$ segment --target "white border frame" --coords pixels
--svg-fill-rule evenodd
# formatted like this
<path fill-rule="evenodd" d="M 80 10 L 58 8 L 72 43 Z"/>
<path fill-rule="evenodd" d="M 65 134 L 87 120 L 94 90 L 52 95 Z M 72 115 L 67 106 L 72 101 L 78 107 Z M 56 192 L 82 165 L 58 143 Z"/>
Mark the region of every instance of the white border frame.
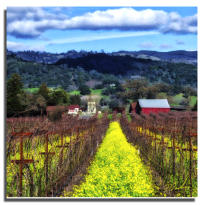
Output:
<path fill-rule="evenodd" d="M 0 147 L 1 152 L 0 157 L 0 171 L 1 175 L 0 180 L 0 196 L 1 202 L 5 203 L 4 199 L 4 134 L 4 126 L 5 128 L 4 119 L 4 95 L 5 91 L 4 82 L 4 77 L 3 73 L 5 64 L 4 59 L 5 32 L 4 29 L 4 11 L 7 7 L 12 6 L 29 6 L 33 7 L 40 6 L 62 6 L 83 7 L 81 6 L 90 7 L 106 6 L 109 7 L 115 6 L 117 7 L 121 6 L 150 7 L 188 7 L 198 7 L 198 68 L 198 99 L 199 97 L 198 106 L 198 159 L 198 196 L 193 203 L 199 204 L 203 204 L 204 200 L 202 192 L 204 193 L 204 168 L 203 170 L 204 164 L 202 160 L 204 156 L 203 140 L 204 141 L 203 125 L 204 121 L 203 117 L 204 105 L 203 95 L 204 82 L 203 78 L 204 74 L 204 55 L 203 51 L 204 41 L 204 25 L 203 21 L 204 17 L 204 6 L 201 6 L 204 2 L 203 0 L 33 0 L 1 0 L 0 5 L 0 11 L 1 9 L 0 18 L 1 32 L 4 35 L 1 35 L 0 48 L 1 46 L 0 53 L 1 72 L 0 79 L 0 112 L 1 110 L 0 118 L 1 122 L 0 125 L 1 135 L 1 140 L 3 147 Z M 169 201 L 168 204 L 179 204 L 182 202 L 176 201 Z M 84 201 L 72 202 L 70 201 L 63 201 L 70 203 L 75 203 L 86 202 Z M 145 204 L 150 203 L 146 201 L 143 202 L 137 201 L 134 202 Z M 110 201 L 105 201 L 99 203 L 113 203 Z M 57 204 L 60 201 L 54 202 L 51 203 Z M 6 203 L 17 203 L 11 201 Z M 38 203 L 43 203 L 45 202 L 38 201 Z M 124 200 L 119 202 L 126 203 Z M 87 202 L 90 203 L 91 201 Z M 161 201 L 158 202 L 161 203 Z"/>

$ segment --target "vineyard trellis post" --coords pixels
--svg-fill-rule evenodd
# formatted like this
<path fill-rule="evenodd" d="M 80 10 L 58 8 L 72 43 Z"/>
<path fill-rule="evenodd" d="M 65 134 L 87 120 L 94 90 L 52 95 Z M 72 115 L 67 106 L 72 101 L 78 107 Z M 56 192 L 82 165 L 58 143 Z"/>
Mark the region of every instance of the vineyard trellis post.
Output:
<path fill-rule="evenodd" d="M 58 148 L 61 148 L 62 150 L 60 157 L 59 163 L 60 162 L 59 164 L 63 161 L 64 157 L 64 153 L 63 155 L 64 151 L 64 148 L 68 148 L 70 146 L 65 144 L 67 143 L 64 143 L 64 134 L 61 134 L 60 141 L 60 145 L 55 146 Z"/>
<path fill-rule="evenodd" d="M 23 137 L 28 136 L 30 136 L 34 133 L 14 133 L 12 134 L 18 137 L 20 137 L 20 159 L 18 160 L 11 160 L 12 163 L 15 163 L 19 165 L 19 192 L 18 194 L 21 198 L 22 194 L 22 188 L 23 172 L 23 166 L 26 164 L 32 163 L 35 161 L 32 159 L 24 159 L 23 142 Z"/>
<path fill-rule="evenodd" d="M 130 123 L 123 118 L 123 120 L 121 120 L 121 124 L 124 131 L 128 138 L 133 137 L 134 139 L 129 140 L 135 144 L 138 144 L 143 150 L 143 157 L 147 158 L 146 157 L 147 153 L 151 150 L 149 160 L 156 171 L 159 171 L 165 183 L 169 183 L 171 185 L 169 187 L 165 187 L 165 192 L 170 196 L 182 196 L 188 196 L 193 197 L 196 193 L 197 183 L 196 179 L 197 175 L 196 170 L 197 172 L 197 153 L 197 113 L 186 112 L 181 114 L 182 113 L 173 112 L 172 113 L 164 114 L 162 113 L 158 115 L 151 114 L 148 116 L 139 115 L 137 116 L 132 116 L 132 122 Z M 137 133 L 142 136 L 141 140 L 137 140 L 135 133 Z M 147 141 L 146 137 L 147 133 L 149 133 L 149 137 Z M 148 117 L 155 117 L 157 118 L 154 120 Z M 139 119 L 141 116 L 141 122 Z M 150 148 L 147 146 L 151 145 Z M 142 129 L 138 128 L 142 127 Z"/>
<path fill-rule="evenodd" d="M 56 153 L 54 152 L 49 152 L 48 149 L 48 145 L 49 139 L 48 132 L 45 136 L 45 152 L 40 152 L 41 155 L 45 155 L 45 159 L 44 163 L 45 167 L 45 183 L 47 187 L 48 181 L 48 165 L 49 155 L 53 155 Z M 47 188 L 46 191 L 46 195 L 48 194 L 47 192 Z"/>

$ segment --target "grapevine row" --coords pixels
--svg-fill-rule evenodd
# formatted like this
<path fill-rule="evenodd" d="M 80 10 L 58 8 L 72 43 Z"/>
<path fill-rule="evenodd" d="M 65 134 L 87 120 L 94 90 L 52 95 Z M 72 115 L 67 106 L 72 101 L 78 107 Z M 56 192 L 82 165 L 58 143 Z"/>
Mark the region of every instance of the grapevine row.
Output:
<path fill-rule="evenodd" d="M 129 141 L 138 147 L 141 156 L 144 160 L 147 163 L 151 166 L 155 173 L 160 176 L 164 185 L 159 191 L 162 195 L 173 196 L 184 196 L 188 197 L 197 196 L 197 112 L 172 112 L 168 113 L 144 115 L 133 114 L 131 117 L 131 122 L 124 114 L 120 120 L 122 128 Z"/>
<path fill-rule="evenodd" d="M 6 195 L 9 197 L 14 197 L 18 196 L 22 197 L 32 197 L 57 196 L 63 188 L 64 186 L 68 185 L 75 173 L 80 170 L 82 165 L 95 154 L 97 148 L 101 142 L 108 126 L 109 122 L 105 113 L 104 115 L 100 120 L 97 116 L 87 119 L 81 119 L 77 117 L 69 116 L 64 116 L 60 121 L 54 122 L 50 122 L 47 118 L 43 117 L 11 118 L 7 120 L 6 152 L 7 160 L 6 168 L 7 174 L 7 191 Z"/>

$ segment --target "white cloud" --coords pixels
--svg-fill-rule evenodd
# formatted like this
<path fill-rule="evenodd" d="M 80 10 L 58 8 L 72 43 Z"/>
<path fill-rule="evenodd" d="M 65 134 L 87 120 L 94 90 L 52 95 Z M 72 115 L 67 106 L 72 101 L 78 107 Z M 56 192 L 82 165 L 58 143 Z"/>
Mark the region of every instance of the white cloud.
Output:
<path fill-rule="evenodd" d="M 40 45 L 36 46 L 37 45 L 33 46 L 35 45 L 28 45 L 23 43 L 10 41 L 7 41 L 7 49 L 13 51 L 23 51 L 27 50 L 40 51 L 44 51 L 45 48 L 44 45 Z"/>
<path fill-rule="evenodd" d="M 87 42 L 99 40 L 112 39 L 130 37 L 136 37 L 140 36 L 155 35 L 159 33 L 157 32 L 153 32 L 149 31 L 151 32 L 127 32 L 112 34 L 106 34 L 102 36 L 98 35 L 93 35 L 85 37 L 79 37 L 65 38 L 52 40 L 40 41 L 38 41 L 38 45 L 30 45 L 20 42 L 7 41 L 7 49 L 13 51 L 22 51 L 26 50 L 43 51 L 45 50 L 46 46 L 52 45 L 67 44 L 72 43 Z"/>
<path fill-rule="evenodd" d="M 94 12 L 88 12 L 83 15 L 70 18 L 66 15 L 62 14 L 51 13 L 40 8 L 35 8 L 34 10 L 25 8 L 18 8 L 16 13 L 14 8 L 9 8 L 7 14 L 8 21 L 7 28 L 8 33 L 16 37 L 31 38 L 38 37 L 45 31 L 49 29 L 57 29 L 61 30 L 78 29 L 94 30 L 103 29 L 107 30 L 116 29 L 122 30 L 145 31 L 154 31 L 156 30 L 162 33 L 197 33 L 197 15 L 185 17 L 181 17 L 178 13 L 174 12 L 169 13 L 162 10 L 158 10 L 148 9 L 137 11 L 136 9 L 130 8 L 108 9 L 104 11 L 99 10 Z M 21 9 L 25 12 L 22 13 Z"/>
<path fill-rule="evenodd" d="M 61 39 L 50 41 L 47 42 L 47 44 L 57 44 L 74 43 L 85 42 L 98 40 L 113 39 L 119 38 L 132 37 L 143 36 L 150 35 L 154 35 L 159 33 L 157 32 L 150 31 L 148 32 L 126 32 L 114 34 L 107 34 L 102 36 L 98 35 L 97 36 L 95 35 L 84 37 L 76 37 Z"/>

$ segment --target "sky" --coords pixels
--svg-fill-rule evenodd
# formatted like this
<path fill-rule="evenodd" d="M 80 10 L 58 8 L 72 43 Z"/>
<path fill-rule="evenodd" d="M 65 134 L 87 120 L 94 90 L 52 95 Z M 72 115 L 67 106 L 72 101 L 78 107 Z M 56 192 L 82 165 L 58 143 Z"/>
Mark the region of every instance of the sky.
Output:
<path fill-rule="evenodd" d="M 148 50 L 162 51 L 183 50 L 197 50 L 197 7 L 7 7 L 7 50 L 18 51 L 30 50 L 55 53 L 59 53 L 66 52 L 70 50 L 84 51 L 111 52 L 125 50 L 129 51 Z"/>

